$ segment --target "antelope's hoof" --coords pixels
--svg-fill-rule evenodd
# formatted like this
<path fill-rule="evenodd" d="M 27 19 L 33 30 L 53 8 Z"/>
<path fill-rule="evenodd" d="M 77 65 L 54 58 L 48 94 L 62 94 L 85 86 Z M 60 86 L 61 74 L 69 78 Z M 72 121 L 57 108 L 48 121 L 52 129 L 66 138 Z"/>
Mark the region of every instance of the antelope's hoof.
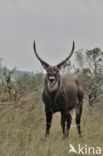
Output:
<path fill-rule="evenodd" d="M 79 134 L 79 138 L 82 139 L 83 139 L 83 135 L 81 134 Z"/>
<path fill-rule="evenodd" d="M 69 138 L 69 134 L 68 133 L 64 133 L 66 134 L 63 134 L 63 139 L 68 139 Z"/>
<path fill-rule="evenodd" d="M 49 134 L 46 133 L 44 136 L 45 139 L 48 139 L 49 138 Z"/>
<path fill-rule="evenodd" d="M 46 134 L 41 137 L 41 141 L 45 141 L 49 136 L 49 134 Z"/>

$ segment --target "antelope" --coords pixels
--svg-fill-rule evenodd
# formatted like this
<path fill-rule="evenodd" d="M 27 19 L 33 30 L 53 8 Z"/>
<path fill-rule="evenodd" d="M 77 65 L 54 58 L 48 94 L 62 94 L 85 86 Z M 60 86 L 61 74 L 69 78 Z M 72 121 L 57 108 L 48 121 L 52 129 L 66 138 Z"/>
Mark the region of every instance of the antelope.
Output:
<path fill-rule="evenodd" d="M 43 100 L 45 106 L 46 124 L 46 128 L 45 137 L 49 135 L 52 119 L 54 113 L 59 112 L 61 113 L 61 125 L 64 139 L 65 138 L 69 136 L 69 132 L 72 120 L 71 112 L 70 112 L 74 107 L 76 111 L 76 123 L 79 136 L 81 136 L 81 127 L 80 125 L 82 112 L 83 98 L 84 91 L 82 86 L 78 80 L 78 79 L 69 75 L 65 75 L 64 78 L 60 73 L 60 71 L 63 66 L 71 57 L 74 51 L 75 46 L 75 42 L 73 40 L 73 44 L 72 49 L 68 57 L 67 57 L 62 61 L 56 65 L 55 66 L 51 66 L 40 57 L 37 52 L 36 47 L 35 41 L 34 40 L 33 46 L 34 52 L 37 58 L 40 62 L 43 67 L 46 71 L 46 74 L 44 82 L 44 88 L 42 96 L 42 100 Z"/>

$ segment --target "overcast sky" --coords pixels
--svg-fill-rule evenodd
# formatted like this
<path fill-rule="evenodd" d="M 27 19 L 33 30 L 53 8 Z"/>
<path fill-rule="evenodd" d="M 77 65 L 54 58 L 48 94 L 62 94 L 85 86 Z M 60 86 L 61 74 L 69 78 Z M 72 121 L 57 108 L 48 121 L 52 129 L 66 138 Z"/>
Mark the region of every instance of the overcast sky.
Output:
<path fill-rule="evenodd" d="M 75 40 L 76 50 L 83 48 L 84 49 L 88 49 L 96 47 L 103 48 L 103 0 L 0 0 L 0 57 L 5 58 L 5 64 L 10 68 L 17 66 L 19 70 L 24 70 L 33 71 L 37 70 L 41 68 L 41 66 L 39 62 L 35 56 L 33 52 L 33 48 L 32 47 L 34 38 L 36 40 L 37 48 L 39 54 L 43 59 L 47 61 L 52 65 L 54 65 L 59 62 L 66 57 L 69 53 L 71 49 L 72 45 L 72 41 Z"/>

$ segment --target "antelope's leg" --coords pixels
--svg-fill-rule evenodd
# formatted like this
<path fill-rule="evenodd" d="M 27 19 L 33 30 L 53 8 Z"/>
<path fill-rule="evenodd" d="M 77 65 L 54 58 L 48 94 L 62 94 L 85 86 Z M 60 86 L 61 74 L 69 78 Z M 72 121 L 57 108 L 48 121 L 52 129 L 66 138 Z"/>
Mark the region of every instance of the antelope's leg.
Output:
<path fill-rule="evenodd" d="M 82 109 L 82 105 L 80 105 L 76 112 L 76 123 L 79 136 L 81 136 L 81 124 L 80 126 L 81 121 Z"/>
<path fill-rule="evenodd" d="M 68 137 L 69 133 L 69 132 L 72 120 L 72 116 L 71 116 L 70 112 L 68 112 L 67 117 L 67 132 L 66 132 Z"/>
<path fill-rule="evenodd" d="M 66 114 L 62 112 L 61 113 L 61 124 L 63 135 L 64 138 L 66 135 L 65 127 L 66 119 Z"/>
<path fill-rule="evenodd" d="M 49 135 L 51 125 L 52 117 L 52 112 L 51 111 L 47 111 L 46 114 L 46 129 L 45 138 L 48 134 Z"/>

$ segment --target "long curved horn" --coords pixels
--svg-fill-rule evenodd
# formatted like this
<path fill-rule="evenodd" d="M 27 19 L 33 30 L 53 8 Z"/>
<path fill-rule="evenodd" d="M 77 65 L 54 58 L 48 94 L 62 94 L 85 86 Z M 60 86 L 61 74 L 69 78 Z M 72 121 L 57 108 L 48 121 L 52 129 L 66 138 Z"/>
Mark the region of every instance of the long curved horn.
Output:
<path fill-rule="evenodd" d="M 44 68 L 47 69 L 49 65 L 49 64 L 41 59 L 37 52 L 36 48 L 35 39 L 33 45 L 34 52 L 36 56 L 41 63 Z"/>
<path fill-rule="evenodd" d="M 69 60 L 72 55 L 74 51 L 75 46 L 75 42 L 73 40 L 73 44 L 72 49 L 68 57 L 65 58 L 67 59 L 65 59 L 61 62 L 58 64 L 57 65 L 58 69 L 59 68 L 65 63 Z"/>

